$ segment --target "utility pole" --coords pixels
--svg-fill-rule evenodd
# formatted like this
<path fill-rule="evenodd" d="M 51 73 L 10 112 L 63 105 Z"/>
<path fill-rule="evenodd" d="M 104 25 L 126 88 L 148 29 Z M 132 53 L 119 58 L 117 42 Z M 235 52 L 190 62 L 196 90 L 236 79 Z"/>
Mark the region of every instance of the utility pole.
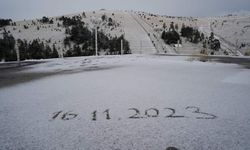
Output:
<path fill-rule="evenodd" d="M 140 41 L 140 54 L 142 54 L 142 41 Z"/>
<path fill-rule="evenodd" d="M 64 56 L 63 52 L 64 53 L 63 49 L 60 50 L 61 54 L 61 58 L 63 59 L 64 58 L 63 54 Z"/>
<path fill-rule="evenodd" d="M 98 27 L 96 25 L 95 32 L 95 53 L 97 57 L 98 53 L 98 42 L 97 39 L 98 41 L 97 36 L 97 31 Z"/>
<path fill-rule="evenodd" d="M 206 52 L 208 55 L 208 38 L 206 38 Z"/>
<path fill-rule="evenodd" d="M 20 66 L 20 52 L 17 44 L 15 44 L 15 46 L 17 58 L 18 65 Z"/>
<path fill-rule="evenodd" d="M 179 52 L 180 42 L 180 40 L 178 40 L 177 43 L 177 54 Z"/>

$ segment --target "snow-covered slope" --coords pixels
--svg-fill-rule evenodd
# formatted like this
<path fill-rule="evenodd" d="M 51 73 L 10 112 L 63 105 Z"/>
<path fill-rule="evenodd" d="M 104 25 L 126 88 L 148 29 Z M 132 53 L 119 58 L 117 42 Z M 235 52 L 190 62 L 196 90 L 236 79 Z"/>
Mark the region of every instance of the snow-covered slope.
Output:
<path fill-rule="evenodd" d="M 154 53 L 155 51 L 154 47 L 151 42 L 147 34 L 131 15 L 134 12 L 117 11 L 99 10 L 101 11 L 85 12 L 85 17 L 81 13 L 77 14 L 65 15 L 67 17 L 80 16 L 90 30 L 93 30 L 97 24 L 100 28 L 99 30 L 104 32 L 107 35 L 111 37 L 118 37 L 125 34 L 125 39 L 129 41 L 132 53 Z M 8 26 L 4 29 L 11 34 L 17 39 L 27 40 L 28 42 L 34 39 L 40 39 L 41 41 L 50 45 L 55 44 L 57 49 L 60 51 L 67 51 L 67 48 L 65 48 L 63 43 L 65 36 L 65 27 L 62 26 L 62 21 L 57 20 L 62 16 L 54 17 L 50 18 L 54 20 L 53 24 L 44 24 L 36 20 L 18 21 L 15 26 Z M 108 26 L 106 22 L 101 19 L 104 14 L 107 18 L 111 18 L 116 24 L 113 26 Z M 4 31 L 2 28 L 0 32 L 0 36 L 1 38 Z M 23 28 L 27 25 L 27 29 Z"/>
<path fill-rule="evenodd" d="M 177 27 L 179 32 L 183 24 L 197 28 L 207 36 L 209 36 L 211 32 L 214 32 L 217 38 L 221 40 L 222 46 L 222 51 L 215 54 L 224 55 L 224 51 L 227 51 L 229 55 L 236 55 L 238 51 L 244 54 L 249 52 L 250 42 L 250 15 L 237 15 L 218 17 L 203 18 L 185 17 L 178 17 L 158 15 L 143 12 L 123 11 L 99 10 L 97 11 L 85 12 L 84 16 L 82 12 L 77 14 L 63 15 L 67 17 L 80 16 L 82 21 L 84 21 L 86 26 L 91 30 L 93 30 L 96 23 L 100 28 L 100 30 L 110 37 L 125 35 L 125 39 L 129 41 L 132 53 L 141 53 L 145 54 L 156 53 L 165 53 L 188 54 L 199 54 L 202 48 L 202 44 L 192 44 L 182 39 L 183 46 L 179 49 L 166 45 L 161 39 L 161 34 L 163 30 L 163 24 L 165 23 L 168 29 L 172 21 Z M 43 24 L 37 20 L 17 21 L 15 26 L 9 26 L 5 27 L 6 31 L 13 35 L 17 39 L 25 39 L 28 41 L 39 38 L 42 41 L 52 46 L 54 44 L 59 52 L 65 52 L 69 49 L 64 47 L 63 41 L 65 37 L 65 27 L 62 26 L 62 21 L 57 20 L 62 16 L 53 17 L 54 24 Z M 115 22 L 115 26 L 108 26 L 106 22 L 101 19 L 104 14 Z M 0 37 L 2 37 L 3 29 L 2 27 L 0 30 Z M 27 25 L 27 29 L 23 28 Z"/>
<path fill-rule="evenodd" d="M 24 40 L 31 41 L 35 39 L 39 39 L 43 42 L 50 45 L 51 47 L 54 43 L 55 44 L 58 51 L 64 51 L 64 52 L 68 50 L 69 49 L 65 48 L 63 42 L 66 36 L 65 31 L 66 28 L 62 25 L 62 21 L 58 19 L 63 16 L 56 16 L 58 17 L 52 17 L 48 19 L 53 19 L 53 24 L 42 23 L 37 20 L 33 20 L 19 21 L 16 22 L 16 25 L 12 26 L 9 26 L 5 27 L 5 30 L 14 36 L 15 39 L 20 39 Z M 82 15 L 82 13 L 77 14 L 65 15 L 64 16 L 67 17 L 79 16 L 83 19 L 81 19 L 90 30 L 93 30 L 96 22 L 100 29 L 99 30 L 104 32 L 107 35 L 111 37 L 120 36 L 123 34 L 122 29 L 120 25 L 120 22 L 116 22 L 114 26 L 108 26 L 106 21 L 101 21 L 102 14 L 108 16 L 106 17 L 113 18 L 115 22 L 115 20 L 115 16 L 113 15 L 108 11 L 96 11 L 92 12 L 85 12 L 85 16 Z M 1 29 L 0 33 L 0 37 L 4 31 L 4 29 Z M 26 26 L 26 30 L 25 28 L 24 26 Z"/>
<path fill-rule="evenodd" d="M 178 27 L 177 31 L 180 32 L 182 25 L 185 24 L 186 26 L 190 26 L 196 28 L 197 28 L 202 25 L 204 25 L 204 23 L 196 18 L 190 17 L 179 17 L 171 16 L 159 15 L 143 12 L 137 12 L 136 14 L 141 21 L 144 25 L 145 28 L 152 28 L 150 29 L 146 29 L 151 33 L 153 41 L 157 44 L 156 45 L 157 49 L 158 47 L 159 53 L 163 53 L 178 54 L 199 54 L 201 49 L 201 45 L 195 45 L 183 40 L 183 46 L 180 48 L 174 48 L 165 44 L 161 38 L 161 34 L 163 30 L 163 24 L 166 24 L 166 30 L 168 30 L 170 26 L 171 22 L 173 22 L 175 26 L 177 25 Z"/>
<path fill-rule="evenodd" d="M 230 55 L 241 55 L 242 52 L 243 56 L 247 51 L 250 55 L 250 32 L 250 19 L 250 15 L 244 14 L 240 14 L 229 16 L 215 17 L 205 18 L 183 17 L 169 16 L 161 15 L 157 15 L 149 13 L 143 12 L 137 12 L 136 14 L 148 24 L 151 25 L 152 29 L 156 31 L 156 33 L 161 34 L 163 25 L 165 22 L 167 30 L 170 26 L 171 22 L 178 26 L 178 30 L 179 32 L 183 24 L 198 29 L 208 37 L 209 37 L 211 32 L 214 32 L 217 39 L 221 40 L 221 45 L 222 51 L 215 53 L 219 55 L 224 55 L 224 50 Z M 184 40 L 183 41 L 183 47 L 176 50 L 177 53 L 186 54 L 199 54 L 202 48 L 202 44 L 192 44 Z"/>
<path fill-rule="evenodd" d="M 250 15 L 244 15 L 240 16 L 236 15 L 229 15 L 231 16 L 227 16 L 211 18 L 211 28 L 215 34 L 225 41 L 226 43 L 234 49 L 236 49 L 240 50 L 243 54 L 248 53 L 250 52 Z"/>
<path fill-rule="evenodd" d="M 135 14 L 132 12 L 125 11 L 127 12 L 119 12 L 115 13 L 119 16 L 118 18 L 119 22 L 121 22 L 125 35 L 125 39 L 126 39 L 129 41 L 131 50 L 133 54 L 151 54 L 156 52 L 155 48 L 152 43 L 147 33 L 137 21 L 133 16 Z"/>

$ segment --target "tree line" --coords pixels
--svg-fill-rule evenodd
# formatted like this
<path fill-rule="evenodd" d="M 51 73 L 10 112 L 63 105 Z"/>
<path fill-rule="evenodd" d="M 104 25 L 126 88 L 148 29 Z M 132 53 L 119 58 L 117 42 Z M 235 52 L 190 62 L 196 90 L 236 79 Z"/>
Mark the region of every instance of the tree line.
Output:
<path fill-rule="evenodd" d="M 16 41 L 15 38 L 10 34 L 9 34 L 5 31 L 4 30 L 3 37 L 4 38 L 0 38 L 0 60 L 9 61 L 13 61 L 17 60 L 16 48 L 18 48 L 19 52 L 20 60 L 33 59 L 39 59 L 54 58 L 58 58 L 58 53 L 55 45 L 52 46 L 52 48 L 47 44 L 43 44 L 45 43 L 39 40 L 41 39 L 35 39 L 29 42 L 28 42 L 25 40 L 17 39 Z M 19 46 L 15 47 L 16 43 Z"/>
<path fill-rule="evenodd" d="M 205 37 L 205 35 L 199 31 L 199 30 L 189 26 L 186 26 L 183 24 L 179 34 L 178 29 L 178 24 L 173 25 L 175 24 L 172 21 L 168 30 L 166 29 L 167 27 L 165 23 L 163 25 L 163 31 L 161 37 L 165 42 L 167 44 L 173 44 L 182 43 L 181 38 L 181 37 L 186 38 L 186 40 L 192 43 L 197 44 L 201 42 L 203 43 L 203 48 L 209 48 L 212 50 L 217 51 L 221 48 L 220 45 L 220 41 L 214 37 L 214 35 L 213 31 L 209 37 Z"/>
<path fill-rule="evenodd" d="M 18 47 L 20 56 L 20 60 L 32 59 L 36 59 L 57 58 L 58 54 L 55 44 L 51 47 L 46 43 L 45 43 L 39 39 L 35 39 L 31 41 L 16 39 L 4 29 L 3 38 L 0 38 L 0 60 L 11 61 L 17 60 L 16 51 Z M 63 16 L 59 18 L 63 23 L 64 28 L 65 26 L 65 31 L 66 35 L 64 41 L 63 41 L 65 49 L 68 49 L 64 55 L 67 57 L 76 56 L 89 56 L 95 54 L 95 38 L 94 31 L 90 30 L 81 19 L 81 16 L 74 16 L 71 18 Z M 98 33 L 98 55 L 102 51 L 108 55 L 113 55 L 120 54 L 121 50 L 121 39 L 123 42 L 123 54 L 129 54 L 131 53 L 129 45 L 129 42 L 125 39 L 123 35 L 118 37 L 109 37 L 100 30 Z M 44 16 L 39 22 L 46 23 L 52 23 L 54 19 L 50 19 Z M 109 19 L 110 22 L 113 21 Z M 1 24 L 5 24 L 7 23 L 3 23 Z"/>
<path fill-rule="evenodd" d="M 84 22 L 81 21 L 79 16 L 70 19 L 66 17 L 62 17 L 63 21 L 63 24 L 67 26 L 66 31 L 65 29 L 66 36 L 64 40 L 64 47 L 69 49 L 66 53 L 65 57 L 76 56 L 85 56 L 94 55 L 95 53 L 95 31 L 92 31 L 88 29 Z M 109 37 L 102 32 L 103 31 L 98 31 L 98 53 L 102 50 L 106 52 L 106 54 L 111 55 L 113 55 L 120 54 L 121 44 L 121 40 L 123 40 L 123 53 L 126 54 L 130 54 L 131 52 L 129 47 L 129 43 L 128 41 L 124 39 L 124 36 L 116 37 Z"/>
<path fill-rule="evenodd" d="M 54 58 L 58 58 L 58 53 L 55 45 L 53 44 L 52 48 L 47 44 L 43 44 L 45 43 L 39 40 L 41 39 L 35 39 L 29 42 L 28 41 L 19 39 L 17 40 L 20 57 L 20 60 L 33 59 L 41 59 Z"/>
<path fill-rule="evenodd" d="M 40 22 L 46 24 L 53 24 L 54 23 L 53 18 L 51 19 L 47 18 L 49 17 L 44 16 L 42 19 L 38 20 Z"/>
<path fill-rule="evenodd" d="M 3 37 L 4 38 L 0 38 L 0 61 L 4 60 L 8 61 L 12 61 L 16 60 L 16 56 L 15 45 L 16 42 L 14 37 L 13 36 L 8 34 L 6 31 L 7 30 L 4 30 Z"/>
<path fill-rule="evenodd" d="M 73 16 L 72 18 L 63 16 L 59 18 L 59 21 L 62 21 L 63 26 L 66 27 L 78 25 L 83 24 L 84 25 L 85 24 L 82 20 L 81 22 L 82 17 L 80 16 Z"/>

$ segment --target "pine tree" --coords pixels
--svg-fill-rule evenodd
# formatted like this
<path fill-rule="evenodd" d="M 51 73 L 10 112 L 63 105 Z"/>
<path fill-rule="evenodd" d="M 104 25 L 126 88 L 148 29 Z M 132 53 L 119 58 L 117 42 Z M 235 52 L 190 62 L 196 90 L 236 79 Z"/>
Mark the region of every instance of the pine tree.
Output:
<path fill-rule="evenodd" d="M 73 56 L 82 56 L 82 52 L 80 46 L 78 45 L 74 45 L 73 52 Z"/>
<path fill-rule="evenodd" d="M 165 31 L 167 27 L 165 22 L 164 21 L 163 26 L 164 31 Z"/>
<path fill-rule="evenodd" d="M 106 15 L 102 15 L 102 18 L 101 16 L 102 21 L 105 21 L 106 19 Z"/>
<path fill-rule="evenodd" d="M 29 54 L 27 50 L 28 50 L 28 44 L 26 40 L 23 41 L 20 39 L 17 40 L 18 44 L 18 47 L 20 56 L 20 60 L 24 60 L 29 58 Z"/>
<path fill-rule="evenodd" d="M 44 52 L 45 58 L 51 58 L 51 55 L 52 51 L 49 45 L 46 45 Z"/>
<path fill-rule="evenodd" d="M 214 33 L 212 31 L 210 34 L 209 40 L 211 43 L 214 39 Z"/>
<path fill-rule="evenodd" d="M 174 22 L 171 22 L 170 26 L 169 31 L 174 31 L 175 30 L 174 26 Z"/>
<path fill-rule="evenodd" d="M 179 24 L 175 24 L 175 29 L 177 32 L 179 28 L 178 25 Z"/>
<path fill-rule="evenodd" d="M 7 30 L 4 30 L 3 35 L 3 39 L 0 39 L 0 60 L 12 61 L 16 60 L 16 56 L 15 45 L 16 42 L 14 37 L 13 36 L 8 34 L 6 31 Z"/>
<path fill-rule="evenodd" d="M 59 57 L 58 52 L 56 48 L 55 44 L 53 44 L 53 48 L 51 56 L 51 58 L 58 58 Z"/>
<path fill-rule="evenodd" d="M 86 18 L 86 15 L 84 11 L 82 14 L 83 18 Z"/>
<path fill-rule="evenodd" d="M 162 36 L 162 39 L 166 42 L 164 43 L 171 44 L 177 44 L 178 42 L 179 40 L 180 42 L 180 36 L 174 29 L 173 31 L 169 31 L 167 32 L 163 31 L 161 38 Z"/>

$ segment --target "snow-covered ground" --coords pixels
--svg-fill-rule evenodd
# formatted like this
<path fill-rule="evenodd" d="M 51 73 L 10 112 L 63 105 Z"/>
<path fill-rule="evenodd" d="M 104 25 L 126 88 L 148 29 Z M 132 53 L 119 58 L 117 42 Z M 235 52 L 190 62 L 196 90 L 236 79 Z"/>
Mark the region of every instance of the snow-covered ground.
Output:
<path fill-rule="evenodd" d="M 235 64 L 226 64 L 215 62 L 200 62 L 188 57 L 177 57 L 146 55 L 130 55 L 124 56 L 84 57 L 49 60 L 43 63 L 25 67 L 13 74 L 26 75 L 34 73 L 56 73 L 52 75 L 10 86 L 0 86 L 0 150 L 14 149 L 37 150 L 73 150 L 77 149 L 84 150 L 110 149 L 117 150 L 137 149 L 142 150 L 148 149 L 153 150 L 164 150 L 168 147 L 175 147 L 181 150 L 199 150 L 203 149 L 220 150 L 250 149 L 249 139 L 250 135 L 250 118 L 249 111 L 250 103 L 249 99 L 250 95 L 250 70 Z M 12 80 L 16 77 L 6 76 L 5 81 Z M 8 69 L 3 72 L 8 74 Z"/>

